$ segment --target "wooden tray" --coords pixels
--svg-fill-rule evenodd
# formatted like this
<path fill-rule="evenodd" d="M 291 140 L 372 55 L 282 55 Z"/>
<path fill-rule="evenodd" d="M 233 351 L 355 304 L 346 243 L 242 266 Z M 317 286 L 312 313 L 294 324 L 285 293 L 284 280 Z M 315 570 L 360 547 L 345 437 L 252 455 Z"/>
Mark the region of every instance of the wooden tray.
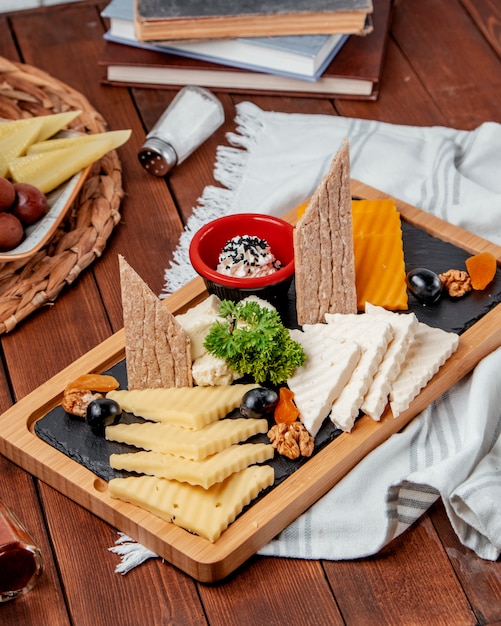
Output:
<path fill-rule="evenodd" d="M 106 482 L 37 437 L 33 431 L 35 422 L 60 403 L 65 386 L 79 375 L 88 372 L 102 372 L 124 358 L 124 332 L 120 331 L 86 354 L 20 401 L 0 417 L 0 453 L 114 526 L 137 540 L 199 581 L 214 582 L 227 576 L 323 495 L 372 450 L 402 428 L 415 416 L 467 373 L 485 356 L 501 344 L 501 305 L 497 305 L 463 334 L 457 351 L 413 402 L 409 409 L 395 419 L 387 411 L 379 424 L 362 415 L 350 434 L 343 433 L 271 492 L 253 505 L 231 525 L 214 544 L 209 542 L 130 504 L 113 499 L 108 495 Z M 442 239 L 455 244 L 471 253 L 490 250 L 501 264 L 501 248 L 402 202 L 397 201 L 398 209 L 405 220 Z M 165 300 L 171 312 L 182 312 L 206 296 L 202 280 L 197 278 Z M 352 193 L 367 198 L 384 198 L 385 194 L 354 181 Z M 294 223 L 295 213 L 287 217 Z"/>

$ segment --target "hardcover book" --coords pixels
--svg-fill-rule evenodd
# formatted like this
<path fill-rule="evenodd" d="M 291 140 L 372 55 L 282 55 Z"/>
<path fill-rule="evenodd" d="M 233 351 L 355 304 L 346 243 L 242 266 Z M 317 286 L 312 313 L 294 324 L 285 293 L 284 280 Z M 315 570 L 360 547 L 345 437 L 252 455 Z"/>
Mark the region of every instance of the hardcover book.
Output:
<path fill-rule="evenodd" d="M 374 15 L 374 31 L 366 37 L 350 37 L 320 78 L 314 82 L 256 72 L 165 53 L 107 42 L 100 61 L 104 71 L 103 82 L 120 86 L 167 87 L 171 88 L 190 84 L 197 84 L 217 91 L 273 94 L 301 96 L 322 96 L 376 99 L 379 91 L 379 83 L 383 65 L 391 16 L 392 0 L 378 0 Z"/>
<path fill-rule="evenodd" d="M 104 37 L 107 41 L 205 60 L 250 70 L 287 75 L 294 78 L 309 80 L 317 80 L 349 37 L 345 34 L 319 35 L 305 35 L 247 38 L 188 40 L 167 40 L 147 42 L 139 41 L 134 35 L 134 0 L 112 0 L 102 12 L 102 16 L 109 19 L 110 26 Z"/>
<path fill-rule="evenodd" d="M 135 0 L 135 32 L 138 39 L 144 40 L 200 38 L 251 37 L 302 34 L 326 34 L 339 33 L 348 34 L 370 32 L 371 28 L 372 0 L 234 0 L 230 1 L 226 0 L 172 0 L 168 2 L 161 0 Z"/>

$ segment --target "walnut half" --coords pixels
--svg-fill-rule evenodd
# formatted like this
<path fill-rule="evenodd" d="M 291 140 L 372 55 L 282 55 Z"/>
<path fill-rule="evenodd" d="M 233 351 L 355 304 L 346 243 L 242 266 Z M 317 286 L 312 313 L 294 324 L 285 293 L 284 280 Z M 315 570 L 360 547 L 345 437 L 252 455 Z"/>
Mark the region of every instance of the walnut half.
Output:
<path fill-rule="evenodd" d="M 79 417 L 85 417 L 88 404 L 95 399 L 103 398 L 103 394 L 88 390 L 68 389 L 65 390 L 61 405 L 64 410 L 69 413 Z"/>
<path fill-rule="evenodd" d="M 297 421 L 289 424 L 283 423 L 274 425 L 268 432 L 268 437 L 271 443 L 278 453 L 291 459 L 296 459 L 300 456 L 308 457 L 312 454 L 314 447 L 314 439 L 301 422 Z"/>
<path fill-rule="evenodd" d="M 467 293 L 472 289 L 470 276 L 464 271 L 452 269 L 439 275 L 443 288 L 447 290 L 449 296 L 458 298 L 461 297 Z"/>

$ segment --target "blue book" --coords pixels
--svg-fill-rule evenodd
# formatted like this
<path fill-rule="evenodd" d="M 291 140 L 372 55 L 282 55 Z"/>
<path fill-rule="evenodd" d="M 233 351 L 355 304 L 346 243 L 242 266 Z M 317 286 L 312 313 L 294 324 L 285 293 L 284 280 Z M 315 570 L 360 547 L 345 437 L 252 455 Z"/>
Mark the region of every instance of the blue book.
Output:
<path fill-rule="evenodd" d="M 145 42 L 138 40 L 134 31 L 134 13 L 133 0 L 113 0 L 102 10 L 102 16 L 110 19 L 110 27 L 103 37 L 108 41 L 225 65 L 253 71 L 280 75 L 302 80 L 316 81 L 321 75 L 345 43 L 349 36 L 345 34 L 321 35 L 304 35 L 223 39 L 185 40 Z"/>

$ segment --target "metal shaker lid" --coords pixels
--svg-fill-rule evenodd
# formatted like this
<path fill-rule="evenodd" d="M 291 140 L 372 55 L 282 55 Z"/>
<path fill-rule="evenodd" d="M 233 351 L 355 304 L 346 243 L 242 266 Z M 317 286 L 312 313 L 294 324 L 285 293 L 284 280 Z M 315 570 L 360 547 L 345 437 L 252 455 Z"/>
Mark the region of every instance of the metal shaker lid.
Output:
<path fill-rule="evenodd" d="M 163 177 L 177 164 L 177 155 L 173 147 L 168 143 L 156 137 L 149 137 L 144 143 L 138 154 L 139 160 L 144 169 L 154 176 Z"/>

